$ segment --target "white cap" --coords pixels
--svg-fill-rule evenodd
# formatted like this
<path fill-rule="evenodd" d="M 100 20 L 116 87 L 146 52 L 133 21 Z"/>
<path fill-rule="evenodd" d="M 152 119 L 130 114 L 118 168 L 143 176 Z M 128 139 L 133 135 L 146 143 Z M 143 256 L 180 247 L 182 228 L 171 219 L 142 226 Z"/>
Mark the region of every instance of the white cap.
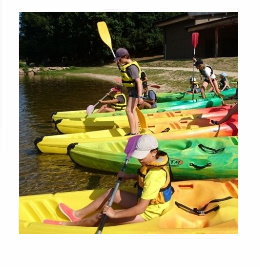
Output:
<path fill-rule="evenodd" d="M 158 148 L 158 142 L 154 136 L 150 135 L 142 135 L 138 140 L 137 144 L 136 145 L 135 151 L 133 152 L 132 157 L 139 159 L 143 159 L 144 158 L 148 155 L 151 150 Z"/>

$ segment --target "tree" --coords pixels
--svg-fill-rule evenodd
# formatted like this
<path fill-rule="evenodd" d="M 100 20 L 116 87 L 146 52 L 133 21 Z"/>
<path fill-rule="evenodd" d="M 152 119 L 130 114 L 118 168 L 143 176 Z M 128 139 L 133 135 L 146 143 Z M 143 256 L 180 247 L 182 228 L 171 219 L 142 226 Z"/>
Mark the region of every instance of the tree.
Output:
<path fill-rule="evenodd" d="M 133 56 L 141 56 L 159 54 L 163 52 L 163 37 L 161 29 L 155 26 L 155 22 L 169 18 L 177 14 L 172 12 L 100 12 L 24 12 L 20 14 L 20 36 L 19 40 L 20 48 L 20 59 L 24 59 L 28 62 L 32 62 L 43 65 L 52 64 L 64 64 L 83 65 L 95 64 L 102 59 L 106 61 L 111 61 L 111 51 L 103 43 L 98 33 L 97 26 L 97 21 L 104 21 L 107 23 L 111 37 L 114 51 L 119 47 L 126 47 Z"/>

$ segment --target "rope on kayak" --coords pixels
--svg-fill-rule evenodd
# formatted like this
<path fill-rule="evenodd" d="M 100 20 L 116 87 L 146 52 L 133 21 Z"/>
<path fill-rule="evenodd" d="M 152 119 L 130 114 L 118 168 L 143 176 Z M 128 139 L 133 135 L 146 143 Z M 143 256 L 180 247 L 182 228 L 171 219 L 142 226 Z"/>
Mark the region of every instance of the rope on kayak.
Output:
<path fill-rule="evenodd" d="M 229 196 L 221 199 L 216 199 L 212 200 L 209 202 L 203 207 L 199 209 L 195 208 L 191 208 L 184 205 L 176 201 L 175 202 L 175 203 L 177 207 L 182 209 L 187 212 L 198 216 L 203 216 L 213 211 L 216 211 L 221 207 L 218 205 L 209 210 L 205 211 L 207 207 L 210 203 L 214 203 L 223 201 L 228 200 L 233 198 L 230 196 Z"/>

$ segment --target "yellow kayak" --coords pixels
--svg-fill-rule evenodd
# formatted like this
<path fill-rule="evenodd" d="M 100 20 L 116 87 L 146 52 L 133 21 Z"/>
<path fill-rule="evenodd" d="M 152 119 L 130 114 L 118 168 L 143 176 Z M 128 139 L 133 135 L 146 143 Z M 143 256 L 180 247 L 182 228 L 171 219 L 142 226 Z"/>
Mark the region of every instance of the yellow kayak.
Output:
<path fill-rule="evenodd" d="M 208 180 L 204 181 L 191 180 L 171 183 L 175 190 L 169 207 L 162 216 L 152 220 L 140 223 L 112 226 L 105 225 L 101 234 L 238 234 L 238 178 L 230 180 L 214 181 Z M 106 190 L 104 189 L 96 189 L 92 190 L 36 195 L 19 197 L 19 234 L 96 234 L 97 227 L 64 226 L 43 224 L 44 219 L 67 221 L 67 218 L 59 211 L 58 206 L 59 202 L 64 202 L 74 209 L 78 209 L 88 204 Z M 122 187 L 121 189 L 133 191 L 137 189 L 130 187 Z"/>
<path fill-rule="evenodd" d="M 140 131 L 140 134 L 152 134 L 159 140 L 181 139 L 188 138 L 214 137 L 229 136 L 238 136 L 238 123 L 237 116 L 235 113 L 227 122 L 220 125 L 214 125 L 210 124 L 210 119 L 204 118 L 191 121 L 188 124 L 186 120 L 178 122 L 156 124 L 154 127 L 145 128 Z M 70 133 L 66 134 L 45 136 L 36 138 L 34 141 L 35 146 L 40 152 L 45 153 L 66 154 L 68 145 L 72 143 L 111 141 L 127 140 L 130 136 L 124 136 L 130 131 L 129 128 L 115 128 L 117 129 L 101 130 L 97 131 Z"/>
<path fill-rule="evenodd" d="M 189 109 L 170 111 L 161 112 L 145 113 L 145 110 L 141 110 L 145 118 L 172 118 L 177 116 L 198 115 L 196 116 L 207 117 L 215 116 L 216 112 L 220 116 L 225 116 L 229 110 L 234 106 L 232 105 L 226 105 L 224 106 L 215 107 L 201 108 L 193 109 Z M 87 116 L 85 110 L 81 110 L 77 111 L 58 112 L 52 115 L 53 122 L 63 119 L 95 119 L 95 121 L 100 120 L 104 121 L 105 120 L 111 121 L 120 120 L 126 120 L 127 118 L 125 111 L 120 113 L 113 112 L 107 113 L 94 113 Z"/>
<path fill-rule="evenodd" d="M 82 133 L 86 132 L 102 130 L 120 128 L 124 128 L 129 127 L 128 120 L 110 121 L 99 121 L 101 120 L 96 121 L 92 119 L 80 119 L 76 120 L 68 119 L 63 119 L 55 122 L 55 127 L 58 132 L 63 134 L 78 133 Z M 170 118 L 144 118 L 147 129 L 148 128 L 153 132 L 159 132 L 163 131 L 168 127 L 170 131 L 173 130 L 188 129 L 192 124 L 197 127 L 201 127 L 208 126 L 211 119 L 215 120 L 219 120 L 223 117 L 216 114 L 215 116 L 209 117 L 198 117 L 194 115 L 190 115 L 181 117 L 182 116 Z M 233 117 L 237 121 L 237 114 L 233 115 Z"/>

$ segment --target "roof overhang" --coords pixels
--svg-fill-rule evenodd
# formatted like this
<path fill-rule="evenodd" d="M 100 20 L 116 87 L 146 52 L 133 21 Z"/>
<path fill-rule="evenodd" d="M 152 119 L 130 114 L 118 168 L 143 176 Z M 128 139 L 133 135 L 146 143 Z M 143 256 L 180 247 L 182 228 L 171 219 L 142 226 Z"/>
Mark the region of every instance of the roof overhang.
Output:
<path fill-rule="evenodd" d="M 188 32 L 192 32 L 201 30 L 213 28 L 218 27 L 231 25 L 238 24 L 238 16 L 231 16 L 233 17 L 229 17 L 204 23 L 190 26 L 185 27 L 185 28 Z"/>

